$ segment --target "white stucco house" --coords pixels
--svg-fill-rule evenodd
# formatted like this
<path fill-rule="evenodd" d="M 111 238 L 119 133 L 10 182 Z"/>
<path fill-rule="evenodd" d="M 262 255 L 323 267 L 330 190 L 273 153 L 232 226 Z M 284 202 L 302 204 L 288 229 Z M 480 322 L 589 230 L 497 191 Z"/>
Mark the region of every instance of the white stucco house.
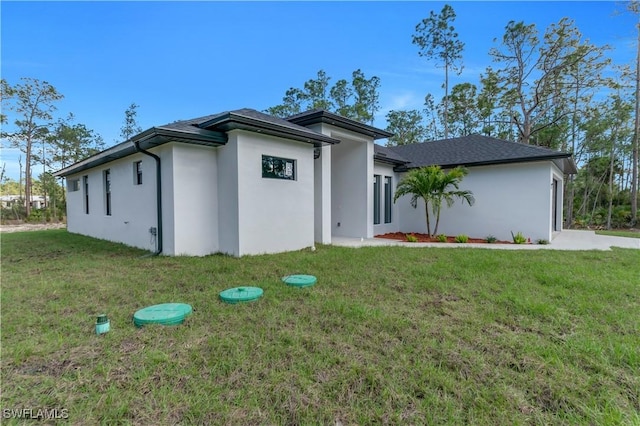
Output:
<path fill-rule="evenodd" d="M 575 172 L 575 166 L 569 154 L 476 135 L 467 137 L 389 148 L 375 144 L 376 140 L 392 136 L 388 132 L 321 110 L 309 111 L 284 120 L 250 109 L 241 109 L 151 128 L 122 143 L 57 172 L 67 180 L 67 225 L 70 232 L 118 242 L 168 255 L 204 255 L 221 252 L 236 256 L 297 250 L 319 243 L 330 244 L 333 236 L 370 238 L 388 232 L 425 232 L 424 209 L 411 208 L 408 197 L 392 202 L 396 185 L 408 169 L 437 163 L 444 168 L 464 165 L 470 170 L 462 186 L 473 191 L 477 202 L 473 207 L 457 205 L 443 212 L 439 229 L 450 235 L 465 233 L 473 237 L 493 236 L 509 240 L 511 231 L 521 232 L 533 239 L 552 239 L 553 232 L 562 230 L 562 187 L 564 175 Z"/>
<path fill-rule="evenodd" d="M 10 208 L 15 205 L 25 205 L 25 200 L 23 195 L 8 194 L 10 195 L 0 195 L 0 203 L 3 208 Z M 33 209 L 42 209 L 47 207 L 49 203 L 49 197 L 41 195 L 31 195 L 31 199 L 30 204 Z"/>

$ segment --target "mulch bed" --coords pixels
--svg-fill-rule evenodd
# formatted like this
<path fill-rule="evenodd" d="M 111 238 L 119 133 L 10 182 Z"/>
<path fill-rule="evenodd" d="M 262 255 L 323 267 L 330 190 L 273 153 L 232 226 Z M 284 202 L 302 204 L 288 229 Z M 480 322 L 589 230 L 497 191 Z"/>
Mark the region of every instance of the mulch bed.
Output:
<path fill-rule="evenodd" d="M 388 233 L 374 236 L 377 238 L 382 238 L 401 241 L 407 241 L 406 236 L 407 234 L 400 232 L 393 233 Z M 409 234 L 415 236 L 419 242 L 428 242 L 439 243 L 438 239 L 434 236 L 428 238 L 427 234 L 415 233 Z M 469 238 L 467 243 L 476 243 L 487 244 L 486 240 L 482 238 Z M 447 243 L 455 243 L 455 236 L 447 236 Z M 512 242 L 510 241 L 499 240 L 494 243 L 501 244 L 512 244 Z"/>

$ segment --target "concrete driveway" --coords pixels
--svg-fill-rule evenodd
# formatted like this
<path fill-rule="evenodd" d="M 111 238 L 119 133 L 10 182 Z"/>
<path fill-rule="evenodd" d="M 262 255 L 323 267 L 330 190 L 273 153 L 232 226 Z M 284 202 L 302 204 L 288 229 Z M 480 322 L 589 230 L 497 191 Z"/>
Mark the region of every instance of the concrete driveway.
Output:
<path fill-rule="evenodd" d="M 595 231 L 573 230 L 565 230 L 556 234 L 550 244 L 546 245 L 532 244 L 519 245 L 517 244 L 475 244 L 471 243 L 465 244 L 437 243 L 411 243 L 380 238 L 363 239 L 332 236 L 332 245 L 351 247 L 380 246 L 432 247 L 447 248 L 451 248 L 472 247 L 490 249 L 519 250 L 537 250 L 541 249 L 554 250 L 609 250 L 613 247 L 636 249 L 640 249 L 640 238 L 617 237 L 601 235 L 596 235 Z"/>

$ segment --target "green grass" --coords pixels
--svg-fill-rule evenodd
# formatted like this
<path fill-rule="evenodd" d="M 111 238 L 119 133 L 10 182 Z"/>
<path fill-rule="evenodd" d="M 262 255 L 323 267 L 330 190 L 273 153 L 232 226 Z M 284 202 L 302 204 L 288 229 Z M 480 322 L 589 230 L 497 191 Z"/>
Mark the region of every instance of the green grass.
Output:
<path fill-rule="evenodd" d="M 623 237 L 636 238 L 640 238 L 640 231 L 636 230 L 613 230 L 609 231 L 605 230 L 598 230 L 595 234 L 601 235 L 616 236 Z"/>
<path fill-rule="evenodd" d="M 384 247 L 353 249 L 319 245 L 317 250 L 236 259 L 224 256 L 143 258 L 141 251 L 60 231 L 2 234 L 2 409 L 34 408 L 67 408 L 71 424 L 383 424 L 465 424 L 488 425 L 563 424 L 640 424 L 640 285 L 638 278 L 640 251 L 616 249 L 610 252 L 576 252 Z M 137 329 L 132 324 L 132 314 L 142 307 L 163 302 L 184 302 L 193 305 L 194 313 L 183 325 L 172 327 L 153 326 Z M 252 304 L 228 305 L 217 300 L 219 291 L 241 285 L 261 286 L 264 298 Z M 317 275 L 317 285 L 300 290 L 281 284 L 280 277 L 294 273 Z M 101 337 L 94 334 L 95 316 L 106 312 L 111 320 L 111 331 Z"/>

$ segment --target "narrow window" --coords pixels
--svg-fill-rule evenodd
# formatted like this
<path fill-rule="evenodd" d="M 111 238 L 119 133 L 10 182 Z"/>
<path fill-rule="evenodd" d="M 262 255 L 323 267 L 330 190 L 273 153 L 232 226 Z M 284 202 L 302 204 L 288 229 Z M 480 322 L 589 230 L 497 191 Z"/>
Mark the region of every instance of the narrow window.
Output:
<path fill-rule="evenodd" d="M 85 214 L 89 214 L 89 185 L 88 176 L 83 176 L 84 204 L 84 206 Z"/>
<path fill-rule="evenodd" d="M 111 191 L 110 170 L 108 169 L 104 171 L 104 179 L 105 195 L 105 199 L 106 215 L 110 216 L 111 214 Z"/>
<path fill-rule="evenodd" d="M 381 199 L 380 195 L 381 189 L 381 175 L 374 175 L 374 188 L 373 186 L 374 194 L 373 199 L 374 207 L 373 211 L 374 215 L 374 224 L 380 224 L 380 203 Z"/>
<path fill-rule="evenodd" d="M 296 180 L 296 160 L 270 156 L 262 155 L 262 178 L 269 178 L 289 180 Z"/>
<path fill-rule="evenodd" d="M 392 178 L 389 176 L 385 176 L 384 191 L 385 206 L 384 213 L 384 223 L 392 223 L 392 213 L 391 209 L 392 205 L 392 188 L 391 186 L 392 182 Z"/>
<path fill-rule="evenodd" d="M 134 184 L 137 185 L 141 185 L 142 183 L 142 161 L 137 161 L 133 163 L 134 167 Z"/>

